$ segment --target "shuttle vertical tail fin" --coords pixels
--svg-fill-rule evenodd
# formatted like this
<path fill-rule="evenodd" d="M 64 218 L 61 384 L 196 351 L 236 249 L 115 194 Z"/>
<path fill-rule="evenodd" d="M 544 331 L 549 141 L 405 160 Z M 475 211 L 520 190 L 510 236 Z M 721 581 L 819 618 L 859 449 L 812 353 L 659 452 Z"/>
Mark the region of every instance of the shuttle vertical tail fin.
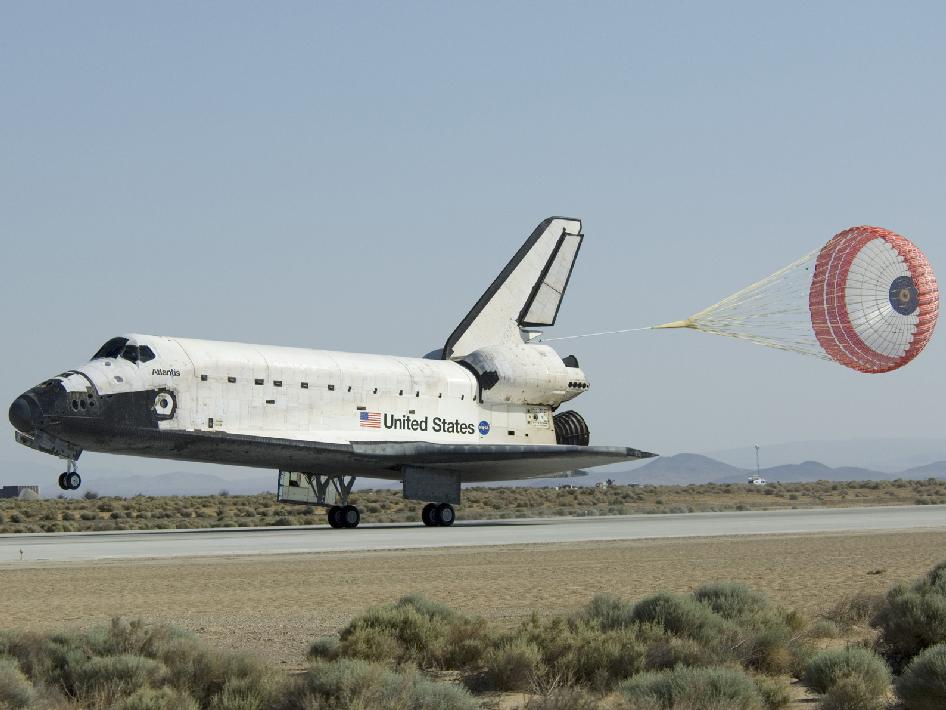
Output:
<path fill-rule="evenodd" d="M 580 220 L 557 217 L 552 217 L 542 221 L 446 341 L 442 355 L 444 359 L 459 358 L 480 347 L 521 341 L 520 328 L 554 325 L 583 238 Z"/>

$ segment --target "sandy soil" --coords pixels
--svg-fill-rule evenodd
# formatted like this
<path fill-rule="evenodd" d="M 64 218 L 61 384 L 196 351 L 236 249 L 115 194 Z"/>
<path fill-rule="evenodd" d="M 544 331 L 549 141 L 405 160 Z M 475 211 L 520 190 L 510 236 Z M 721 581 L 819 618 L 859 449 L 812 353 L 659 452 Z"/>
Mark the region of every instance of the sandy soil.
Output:
<path fill-rule="evenodd" d="M 880 533 L 656 540 L 432 550 L 190 559 L 78 564 L 29 562 L 0 569 L 1 627 L 40 630 L 91 626 L 118 615 L 178 624 L 221 646 L 256 652 L 289 668 L 302 665 L 308 644 L 318 636 L 338 631 L 349 619 L 369 606 L 388 603 L 410 592 L 419 592 L 461 610 L 512 623 L 536 610 L 544 614 L 573 610 L 601 591 L 634 600 L 659 590 L 687 591 L 712 580 L 740 580 L 769 593 L 778 602 L 814 615 L 844 595 L 858 590 L 883 591 L 895 582 L 915 578 L 946 557 L 946 529 Z"/>

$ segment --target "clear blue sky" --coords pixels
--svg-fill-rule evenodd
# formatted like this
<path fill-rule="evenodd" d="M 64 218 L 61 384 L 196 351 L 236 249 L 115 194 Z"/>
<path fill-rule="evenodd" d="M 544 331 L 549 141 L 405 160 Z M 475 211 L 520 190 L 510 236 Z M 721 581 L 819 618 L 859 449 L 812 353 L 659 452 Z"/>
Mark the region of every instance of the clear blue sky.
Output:
<path fill-rule="evenodd" d="M 551 214 L 581 217 L 587 237 L 554 336 L 679 319 L 809 251 L 846 226 L 867 223 L 888 227 L 917 241 L 946 278 L 946 51 L 942 36 L 946 7 L 940 3 L 287 3 L 7 3 L 0 7 L 0 231 L 2 238 L 0 397 L 5 404 L 41 379 L 84 362 L 107 337 L 128 331 L 410 355 L 437 348 L 537 222 Z M 593 440 L 671 453 L 813 438 L 942 436 L 943 338 L 938 336 L 914 364 L 888 376 L 864 376 L 824 362 L 691 332 L 650 332 L 558 344 L 579 357 L 593 387 L 574 404 L 592 423 Z M 0 440 L 0 461 L 40 457 L 14 444 L 11 427 Z"/>

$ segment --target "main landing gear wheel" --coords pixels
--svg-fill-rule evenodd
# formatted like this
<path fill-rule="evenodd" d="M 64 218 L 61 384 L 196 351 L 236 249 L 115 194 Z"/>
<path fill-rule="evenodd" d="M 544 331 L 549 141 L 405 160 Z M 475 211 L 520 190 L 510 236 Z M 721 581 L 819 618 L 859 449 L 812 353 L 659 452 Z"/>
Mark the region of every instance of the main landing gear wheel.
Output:
<path fill-rule="evenodd" d="M 358 526 L 360 522 L 360 513 L 356 507 L 351 505 L 335 506 L 330 507 L 327 515 L 329 524 L 333 528 L 354 528 Z"/>
<path fill-rule="evenodd" d="M 327 513 L 328 524 L 333 528 L 342 528 L 342 523 L 340 519 L 340 515 L 342 508 L 339 506 L 331 506 Z"/>
<path fill-rule="evenodd" d="M 356 507 L 352 505 L 346 505 L 341 508 L 341 513 L 339 514 L 339 518 L 342 522 L 344 528 L 356 528 L 360 522 L 360 513 Z"/>
<path fill-rule="evenodd" d="M 455 520 L 455 512 L 453 508 L 450 504 L 444 503 L 437 506 L 437 518 L 440 526 L 452 526 Z"/>
<path fill-rule="evenodd" d="M 425 505 L 422 511 L 422 520 L 425 526 L 451 526 L 455 520 L 455 512 L 452 506 L 446 503 L 440 504 L 429 503 Z"/>
<path fill-rule="evenodd" d="M 434 514 L 438 505 L 432 503 L 428 503 L 423 507 L 421 516 L 424 525 L 429 527 L 437 525 L 434 518 Z"/>

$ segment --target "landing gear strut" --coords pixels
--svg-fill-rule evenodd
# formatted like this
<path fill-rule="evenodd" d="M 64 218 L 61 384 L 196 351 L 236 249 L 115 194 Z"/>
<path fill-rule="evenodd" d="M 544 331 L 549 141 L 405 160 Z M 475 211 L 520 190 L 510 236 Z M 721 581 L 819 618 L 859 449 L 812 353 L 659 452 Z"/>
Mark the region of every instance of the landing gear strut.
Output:
<path fill-rule="evenodd" d="M 453 508 L 450 504 L 445 503 L 439 504 L 429 503 L 422 509 L 422 520 L 425 526 L 433 527 L 438 526 L 451 527 L 455 520 L 455 512 Z"/>
<path fill-rule="evenodd" d="M 76 462 L 71 459 L 67 459 L 67 470 L 59 475 L 58 482 L 60 488 L 64 490 L 77 490 L 81 485 L 81 478 L 77 471 Z"/>
<path fill-rule="evenodd" d="M 337 477 L 327 478 L 313 473 L 310 480 L 310 486 L 316 493 L 317 497 L 321 496 L 321 503 L 325 503 L 325 494 L 330 484 L 333 486 L 336 499 L 342 504 L 329 507 L 327 515 L 328 521 L 332 528 L 356 528 L 360 522 L 360 512 L 356 507 L 348 503 L 349 496 L 355 481 L 355 477 Z"/>

